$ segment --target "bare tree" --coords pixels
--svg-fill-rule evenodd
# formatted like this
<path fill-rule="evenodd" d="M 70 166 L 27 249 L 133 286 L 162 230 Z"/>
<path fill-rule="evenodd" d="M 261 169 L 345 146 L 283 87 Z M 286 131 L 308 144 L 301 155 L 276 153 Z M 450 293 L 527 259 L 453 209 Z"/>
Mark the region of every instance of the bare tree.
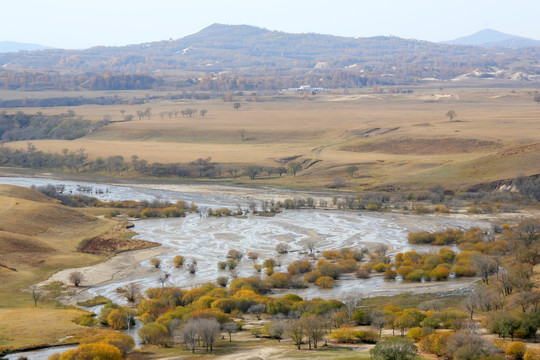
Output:
<path fill-rule="evenodd" d="M 453 110 L 449 110 L 446 114 L 446 116 L 451 120 L 449 121 L 453 121 L 454 118 L 457 117 L 457 113 Z"/>
<path fill-rule="evenodd" d="M 241 105 L 241 104 L 237 102 L 233 104 L 234 109 L 238 111 L 240 109 Z"/>
<path fill-rule="evenodd" d="M 180 330 L 179 334 L 184 344 L 185 348 L 191 350 L 193 354 L 199 342 L 199 337 L 198 320 L 191 319 L 187 322 Z"/>
<path fill-rule="evenodd" d="M 389 250 L 389 246 L 385 244 L 378 244 L 374 249 L 374 253 L 382 257 L 386 256 Z"/>
<path fill-rule="evenodd" d="M 538 305 L 540 301 L 540 294 L 538 291 L 531 290 L 527 291 L 523 291 L 519 293 L 515 296 L 513 300 L 514 304 L 519 305 L 522 309 L 523 312 L 526 312 L 528 308 L 533 308 L 534 312 L 537 312 Z"/>
<path fill-rule="evenodd" d="M 248 313 L 255 314 L 258 321 L 259 320 L 261 319 L 261 314 L 263 314 L 266 310 L 266 304 L 256 304 L 251 306 L 250 306 L 248 310 Z"/>
<path fill-rule="evenodd" d="M 318 315 L 311 314 L 311 315 L 306 316 L 301 319 L 304 330 L 305 335 L 307 336 L 309 349 L 311 349 L 311 344 L 313 343 L 314 348 L 317 348 L 319 342 L 321 341 L 327 326 L 324 325 L 325 320 L 326 319 Z"/>
<path fill-rule="evenodd" d="M 262 169 L 262 167 L 255 165 L 249 165 L 244 168 L 244 173 L 249 176 L 250 179 L 253 180 L 261 173 Z"/>
<path fill-rule="evenodd" d="M 248 207 L 251 213 L 255 213 L 256 209 L 257 209 L 256 207 L 256 203 L 254 201 L 250 201 L 248 205 Z"/>
<path fill-rule="evenodd" d="M 213 351 L 213 346 L 217 337 L 220 332 L 220 324 L 214 319 L 199 319 L 199 336 L 207 350 Z"/>
<path fill-rule="evenodd" d="M 76 287 L 79 287 L 84 277 L 82 273 L 80 272 L 72 272 L 69 277 L 70 282 Z"/>
<path fill-rule="evenodd" d="M 158 281 L 162 284 L 161 285 L 163 289 L 164 285 L 168 280 L 170 276 L 170 274 L 166 272 L 164 272 L 158 277 Z"/>
<path fill-rule="evenodd" d="M 36 285 L 34 285 L 30 287 L 31 292 L 33 301 L 34 301 L 34 307 L 37 307 L 37 303 L 39 299 L 43 296 L 43 294 Z"/>
<path fill-rule="evenodd" d="M 289 172 L 295 177 L 298 172 L 302 170 L 302 166 L 301 163 L 297 162 L 290 162 L 288 165 Z"/>
<path fill-rule="evenodd" d="M 232 340 L 232 332 L 236 331 L 239 328 L 237 324 L 236 323 L 231 321 L 232 322 L 225 323 L 222 328 L 223 330 L 224 331 L 228 333 L 230 343 Z"/>
<path fill-rule="evenodd" d="M 279 320 L 274 322 L 269 326 L 269 335 L 273 338 L 278 339 L 279 343 L 281 339 L 286 328 L 285 323 L 283 320 Z"/>
<path fill-rule="evenodd" d="M 333 177 L 332 183 L 332 187 L 338 190 L 339 192 L 339 189 L 346 186 L 346 182 L 344 178 L 339 176 L 334 178 Z"/>
<path fill-rule="evenodd" d="M 308 239 L 306 242 L 306 246 L 312 255 L 316 245 L 316 240 L 314 239 Z"/>
<path fill-rule="evenodd" d="M 190 274 L 195 274 L 197 270 L 197 261 L 194 259 L 191 260 L 193 261 L 189 264 L 188 264 L 187 268 Z"/>
<path fill-rule="evenodd" d="M 236 177 L 237 177 L 237 175 L 239 171 L 237 168 L 231 168 L 228 170 L 231 175 L 231 176 Z"/>
<path fill-rule="evenodd" d="M 475 297 L 477 306 L 483 311 L 489 311 L 495 309 L 502 308 L 502 304 L 497 293 L 492 289 L 488 287 L 478 285 L 474 290 L 472 294 Z"/>
<path fill-rule="evenodd" d="M 492 260 L 488 256 L 480 254 L 474 254 L 471 259 L 471 264 L 476 270 L 481 277 L 483 282 L 486 284 L 489 284 L 489 275 L 495 273 L 496 268 L 497 264 Z"/>
<path fill-rule="evenodd" d="M 126 286 L 117 288 L 116 291 L 119 294 L 123 295 L 126 299 L 127 301 L 132 303 L 136 302 L 139 298 L 141 292 L 139 286 L 135 283 L 131 283 L 127 285 Z"/>
<path fill-rule="evenodd" d="M 360 301 L 360 296 L 358 295 L 350 295 L 345 298 L 343 302 L 345 306 L 344 310 L 347 315 L 349 323 L 350 322 L 352 321 L 352 315 L 357 309 L 359 305 Z"/>
<path fill-rule="evenodd" d="M 382 334 L 382 330 L 386 324 L 386 319 L 384 311 L 380 310 L 376 310 L 371 313 L 371 326 L 378 330 L 379 334 L 379 339 L 381 338 Z"/>
<path fill-rule="evenodd" d="M 473 318 L 474 313 L 476 310 L 478 305 L 477 304 L 477 300 L 474 293 L 471 293 L 466 297 L 462 303 L 463 306 L 470 315 L 470 317 L 471 321 Z"/>
<path fill-rule="evenodd" d="M 263 169 L 267 174 L 268 178 L 270 178 L 270 177 L 274 171 L 275 169 L 272 167 L 264 167 L 264 169 Z"/>
<path fill-rule="evenodd" d="M 513 291 L 514 285 L 515 287 L 516 280 L 514 276 L 510 271 L 505 268 L 503 268 L 503 269 L 499 271 L 498 280 L 498 284 L 502 293 L 505 295 L 510 295 Z"/>
<path fill-rule="evenodd" d="M 287 332 L 288 334 L 291 338 L 298 349 L 301 349 L 301 345 L 304 337 L 304 327 L 302 322 L 300 319 L 296 319 L 289 322 L 287 328 Z"/>
<path fill-rule="evenodd" d="M 144 116 L 146 116 L 149 121 L 151 117 L 151 108 L 146 108 L 144 112 Z"/>
<path fill-rule="evenodd" d="M 520 223 L 518 227 L 514 231 L 514 236 L 519 247 L 517 254 L 520 260 L 528 263 L 534 266 L 540 261 L 540 220 L 527 220 Z"/>

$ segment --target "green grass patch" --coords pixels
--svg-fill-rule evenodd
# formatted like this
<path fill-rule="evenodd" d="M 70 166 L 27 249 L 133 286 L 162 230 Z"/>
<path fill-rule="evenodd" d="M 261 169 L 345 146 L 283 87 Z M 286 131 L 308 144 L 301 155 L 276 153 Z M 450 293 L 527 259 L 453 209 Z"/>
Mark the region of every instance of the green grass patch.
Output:
<path fill-rule="evenodd" d="M 82 302 L 78 302 L 77 305 L 87 307 L 92 307 L 100 305 L 103 305 L 109 302 L 110 300 L 103 296 L 97 296 L 89 300 Z"/>

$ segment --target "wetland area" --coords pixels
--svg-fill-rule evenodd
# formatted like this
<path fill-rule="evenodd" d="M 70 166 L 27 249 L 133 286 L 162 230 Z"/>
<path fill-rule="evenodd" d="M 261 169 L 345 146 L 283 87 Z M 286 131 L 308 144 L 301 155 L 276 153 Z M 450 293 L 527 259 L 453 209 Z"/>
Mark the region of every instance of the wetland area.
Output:
<path fill-rule="evenodd" d="M 217 262 L 226 260 L 227 251 L 234 248 L 245 254 L 250 251 L 258 251 L 260 260 L 274 257 L 284 270 L 290 262 L 309 256 L 306 243 L 314 240 L 316 253 L 345 248 L 372 247 L 377 244 L 387 244 L 391 254 L 411 250 L 423 252 L 436 252 L 438 247 L 408 244 L 407 237 L 408 232 L 443 230 L 447 228 L 466 228 L 477 226 L 488 229 L 491 225 L 487 220 L 455 214 L 451 215 L 426 215 L 391 213 L 359 212 L 317 209 L 300 209 L 296 210 L 285 210 L 270 218 L 250 214 L 243 217 L 205 217 L 198 214 L 189 214 L 183 218 L 147 219 L 134 221 L 137 238 L 160 243 L 161 247 L 121 253 L 105 262 L 80 269 L 85 279 L 83 288 L 65 302 L 72 304 L 100 295 L 122 303 L 122 298 L 115 292 L 116 288 L 135 282 L 143 289 L 159 286 L 158 277 L 164 271 L 171 275 L 167 284 L 187 288 L 213 281 L 219 276 L 231 276 L 228 271 L 218 270 Z M 303 193 L 276 189 L 253 189 L 229 186 L 195 185 L 154 185 L 141 183 L 129 186 L 99 183 L 91 183 L 35 178 L 2 177 L 0 183 L 26 186 L 63 185 L 67 194 L 80 192 L 97 197 L 102 200 L 162 200 L 171 201 L 184 200 L 195 203 L 200 207 L 218 208 L 223 207 L 247 207 L 249 202 L 270 199 L 283 199 Z M 373 276 L 368 279 L 357 279 L 351 275 L 344 275 L 331 290 L 323 290 L 311 285 L 307 289 L 285 290 L 274 290 L 277 296 L 286 292 L 293 292 L 304 298 L 343 298 L 352 294 L 367 297 L 378 295 L 391 295 L 409 291 L 422 292 L 438 292 L 464 289 L 474 283 L 474 279 L 453 279 L 443 282 L 404 283 L 400 281 L 386 283 L 381 276 Z M 173 259 L 176 255 L 185 256 L 187 260 L 196 259 L 199 270 L 194 275 L 185 270 L 174 268 Z M 256 275 L 252 261 L 245 256 L 236 268 L 237 276 L 243 277 Z M 66 269 L 55 274 L 44 283 L 58 280 L 66 282 L 73 269 Z M 278 255 L 274 247 L 282 241 L 291 246 L 288 254 Z M 154 267 L 148 261 L 156 256 L 162 263 L 160 270 Z"/>

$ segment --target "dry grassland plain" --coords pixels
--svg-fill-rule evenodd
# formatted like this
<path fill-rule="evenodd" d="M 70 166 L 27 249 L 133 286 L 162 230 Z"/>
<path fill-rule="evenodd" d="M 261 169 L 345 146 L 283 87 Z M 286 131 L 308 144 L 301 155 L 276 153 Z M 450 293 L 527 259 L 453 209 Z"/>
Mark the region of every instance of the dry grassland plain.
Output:
<path fill-rule="evenodd" d="M 87 119 L 100 120 L 108 113 L 114 121 L 121 119 L 121 110 L 136 116 L 134 121 L 111 124 L 83 138 L 71 141 L 55 140 L 37 140 L 31 142 L 40 150 L 59 152 L 65 148 L 74 151 L 83 147 L 91 158 L 121 155 L 128 160 L 133 154 L 150 162 L 173 162 L 186 163 L 201 157 L 209 157 L 228 168 L 241 168 L 246 165 L 281 166 L 286 158 L 297 156 L 299 161 L 307 160 L 303 170 L 296 177 L 272 175 L 270 179 L 263 176 L 254 181 L 240 179 L 248 183 L 300 188 L 323 187 L 337 176 L 345 177 L 352 191 L 384 185 L 427 186 L 438 184 L 456 187 L 540 172 L 540 105 L 533 101 L 535 89 L 471 89 L 467 88 L 423 89 L 408 94 L 372 94 L 367 90 L 322 93 L 306 96 L 287 93 L 259 97 L 259 102 L 245 101 L 251 96 L 237 97 L 232 102 L 241 102 L 241 109 L 235 110 L 232 103 L 217 99 L 205 100 L 151 101 L 143 105 L 85 106 L 65 108 L 19 109 L 28 112 L 60 113 L 72 110 Z M 178 117 L 159 114 L 187 108 L 208 109 L 207 116 Z M 136 111 L 152 108 L 150 119 L 137 120 Z M 347 176 L 345 169 L 352 164 L 359 168 L 354 177 Z M 13 147 L 26 148 L 27 141 L 8 144 Z M 458 115 L 451 121 L 445 114 L 453 109 Z M 245 132 L 243 141 L 240 132 L 243 128 Z"/>
<path fill-rule="evenodd" d="M 58 308 L 44 297 L 40 298 L 36 308 L 29 290 L 30 285 L 43 281 L 59 270 L 93 264 L 103 261 L 103 257 L 77 252 L 77 247 L 83 239 L 104 233 L 117 223 L 82 214 L 76 210 L 64 207 L 36 191 L 3 184 L 0 188 L 0 347 L 13 349 L 40 346 L 65 341 L 72 342 L 90 331 L 87 327 L 77 325 L 71 321 L 82 315 L 82 311 Z"/>

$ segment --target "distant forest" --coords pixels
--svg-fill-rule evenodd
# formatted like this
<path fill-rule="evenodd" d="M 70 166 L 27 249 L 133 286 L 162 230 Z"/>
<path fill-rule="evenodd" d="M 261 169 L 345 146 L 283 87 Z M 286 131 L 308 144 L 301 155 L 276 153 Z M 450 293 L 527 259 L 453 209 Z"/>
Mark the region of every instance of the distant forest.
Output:
<path fill-rule="evenodd" d="M 48 50 L 0 54 L 0 87 L 9 90 L 37 91 L 42 90 L 111 90 L 178 89 L 223 91 L 238 90 L 276 90 L 308 84 L 315 87 L 342 88 L 383 85 L 388 86 L 413 84 L 431 79 L 449 80 L 465 74 L 478 78 L 500 77 L 506 79 L 534 80 L 540 76 L 540 52 L 538 47 L 506 48 L 488 49 L 474 46 L 448 45 L 395 37 L 348 38 L 316 34 L 291 34 L 246 26 L 232 26 L 215 24 L 197 33 L 180 39 L 119 47 L 97 47 L 85 50 Z"/>

